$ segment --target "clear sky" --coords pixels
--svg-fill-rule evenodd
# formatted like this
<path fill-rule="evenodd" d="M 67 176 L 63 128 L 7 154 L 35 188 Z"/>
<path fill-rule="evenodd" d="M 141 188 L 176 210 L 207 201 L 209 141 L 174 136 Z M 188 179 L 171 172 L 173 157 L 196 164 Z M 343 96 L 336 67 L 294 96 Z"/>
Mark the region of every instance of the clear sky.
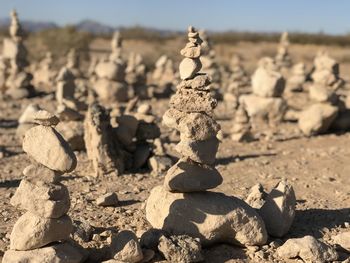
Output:
<path fill-rule="evenodd" d="M 350 32 L 350 0 L 240 0 L 121 0 L 0 0 L 0 17 L 6 17 L 11 9 L 15 7 L 19 11 L 20 18 L 38 21 L 52 21 L 62 25 L 78 22 L 84 19 L 92 19 L 102 23 L 114 26 L 121 26 L 140 25 L 164 29 L 185 30 L 189 24 L 210 30 L 282 31 L 324 32 L 335 34 L 344 34 Z"/>

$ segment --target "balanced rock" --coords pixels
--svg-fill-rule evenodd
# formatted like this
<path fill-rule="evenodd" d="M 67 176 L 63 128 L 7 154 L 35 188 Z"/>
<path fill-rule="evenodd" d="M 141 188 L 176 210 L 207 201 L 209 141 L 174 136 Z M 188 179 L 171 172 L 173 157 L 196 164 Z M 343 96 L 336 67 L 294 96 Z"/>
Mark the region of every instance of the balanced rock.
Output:
<path fill-rule="evenodd" d="M 306 236 L 302 238 L 297 238 L 289 239 L 281 246 L 276 251 L 278 256 L 284 259 L 296 258 L 299 257 L 305 262 L 321 262 L 319 263 L 328 262 L 332 262 L 338 259 L 338 254 L 333 248 L 326 244 L 316 239 L 312 236 Z"/>
<path fill-rule="evenodd" d="M 24 179 L 26 179 L 29 181 L 34 182 L 53 183 L 55 184 L 59 182 L 61 173 L 51 170 L 44 166 L 39 164 L 32 164 L 28 166 L 23 170 L 23 173 L 25 177 Z"/>
<path fill-rule="evenodd" d="M 249 194 L 245 200 L 245 202 L 254 208 L 259 209 L 262 207 L 265 202 L 267 195 L 267 194 L 264 190 L 262 185 L 259 183 L 252 187 Z"/>
<path fill-rule="evenodd" d="M 202 65 L 200 60 L 198 59 L 184 58 L 180 64 L 179 66 L 180 78 L 184 80 L 192 78 L 196 73 L 198 73 L 201 68 Z"/>
<path fill-rule="evenodd" d="M 219 130 L 220 130 L 220 126 L 214 119 L 207 115 L 203 113 L 190 113 L 184 117 L 180 119 L 177 129 L 182 135 L 188 138 L 195 140 L 206 140 L 210 138 L 215 137 Z"/>
<path fill-rule="evenodd" d="M 182 154 L 184 156 L 196 162 L 211 165 L 215 162 L 216 154 L 219 144 L 219 140 L 215 137 L 213 137 L 209 139 L 200 141 L 194 140 L 187 138 L 182 137 L 180 141 L 176 146 L 176 150 Z"/>
<path fill-rule="evenodd" d="M 179 160 L 176 164 L 169 169 L 165 177 L 164 186 L 166 190 L 173 192 L 190 192 L 203 191 L 214 188 L 221 184 L 223 180 L 219 172 L 214 168 L 210 166 L 200 164 L 184 158 Z"/>
<path fill-rule="evenodd" d="M 295 215 L 295 211 L 296 199 L 294 191 L 292 186 L 285 181 L 281 181 L 268 195 L 265 202 L 261 208 L 260 207 L 259 213 L 263 219 L 268 233 L 272 236 L 277 237 L 281 237 L 285 235 L 289 230 L 293 222 Z"/>
<path fill-rule="evenodd" d="M 169 192 L 161 186 L 156 186 L 151 192 L 146 204 L 146 217 L 153 227 L 167 231 L 172 234 L 177 235 L 185 234 L 195 238 L 200 238 L 202 245 L 209 245 L 218 242 L 225 242 L 238 245 L 262 245 L 266 243 L 267 239 L 267 234 L 264 223 L 258 214 L 242 200 L 219 193 L 211 192 L 198 192 L 189 194 Z"/>
<path fill-rule="evenodd" d="M 298 124 L 299 128 L 304 134 L 308 136 L 312 135 L 319 134 L 326 132 L 332 124 L 336 118 L 338 114 L 338 109 L 337 107 L 327 103 L 319 103 L 311 105 L 307 110 L 302 111 L 299 117 Z"/>
<path fill-rule="evenodd" d="M 13 197 L 11 199 L 11 205 L 12 205 L 18 208 L 26 210 L 38 216 L 49 218 L 58 218 L 62 216 L 67 213 L 70 207 L 70 202 L 69 193 L 67 187 L 61 184 L 44 183 L 43 181 L 33 181 L 29 178 L 24 178 L 21 182 Z"/>
<path fill-rule="evenodd" d="M 204 112 L 211 113 L 217 105 L 216 99 L 212 97 L 210 91 L 201 91 L 190 89 L 181 89 L 177 90 L 176 94 L 171 97 L 170 101 L 170 105 L 174 108 L 180 111 L 185 112 Z"/>
<path fill-rule="evenodd" d="M 43 218 L 42 216 L 38 216 L 30 212 L 27 212 L 18 219 L 13 228 L 10 238 L 10 249 L 19 250 L 29 250 L 39 248 L 52 242 L 62 240 L 67 240 L 69 236 L 73 229 L 71 219 L 66 215 L 56 219 L 52 218 Z"/>
<path fill-rule="evenodd" d="M 80 250 L 68 243 L 62 243 L 54 245 L 36 249 L 26 251 L 10 250 L 6 251 L 3 257 L 2 262 L 11 263 L 25 263 L 25 262 L 29 263 L 33 262 L 54 263 L 79 263 L 84 261 L 85 255 Z"/>
<path fill-rule="evenodd" d="M 34 122 L 40 125 L 47 126 L 55 126 L 59 123 L 59 119 L 54 115 L 47 111 L 43 110 L 39 110 L 39 111 L 35 113 L 34 118 Z"/>
<path fill-rule="evenodd" d="M 111 253 L 113 258 L 121 261 L 122 262 L 135 263 L 139 262 L 143 259 L 143 255 L 142 250 L 136 236 L 133 232 L 128 230 L 124 230 L 124 231 L 119 232 L 116 236 L 112 238 L 111 249 Z"/>
<path fill-rule="evenodd" d="M 66 141 L 62 137 L 56 130 L 51 127 L 43 126 L 36 126 L 27 131 L 24 138 L 23 143 L 23 150 L 30 156 L 39 163 L 53 170 L 63 172 L 69 172 L 75 169 L 77 164 L 77 160 L 73 152 Z"/>

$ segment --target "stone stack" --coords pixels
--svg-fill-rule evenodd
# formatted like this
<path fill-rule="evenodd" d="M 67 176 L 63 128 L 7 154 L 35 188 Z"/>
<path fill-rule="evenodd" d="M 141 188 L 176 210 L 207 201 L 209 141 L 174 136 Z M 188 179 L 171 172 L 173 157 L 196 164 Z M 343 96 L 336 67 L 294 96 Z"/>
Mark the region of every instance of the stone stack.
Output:
<path fill-rule="evenodd" d="M 234 122 L 231 131 L 231 138 L 233 141 L 242 142 L 246 142 L 252 140 L 251 127 L 250 120 L 248 115 L 246 111 L 242 105 L 240 105 L 237 110 L 235 114 Z"/>
<path fill-rule="evenodd" d="M 248 93 L 248 89 L 250 85 L 250 79 L 242 64 L 242 59 L 240 55 L 234 54 L 231 59 L 230 66 L 228 71 L 228 75 L 224 86 L 226 87 L 224 95 L 224 101 L 228 108 L 236 108 L 237 106 L 239 96 L 242 94 Z"/>
<path fill-rule="evenodd" d="M 5 85 L 7 89 L 5 94 L 14 99 L 19 99 L 29 97 L 34 94 L 34 89 L 31 83 L 33 76 L 29 73 L 24 70 L 30 64 L 27 60 L 27 51 L 23 43 L 25 36 L 24 32 L 18 19 L 16 11 L 15 10 L 11 12 L 11 23 L 9 31 L 11 38 L 5 38 L 3 45 L 3 54 L 4 58 L 10 60 L 10 67 L 9 74 L 6 81 Z"/>
<path fill-rule="evenodd" d="M 49 91 L 54 85 L 54 81 L 56 77 L 57 73 L 53 69 L 53 59 L 52 54 L 51 52 L 47 52 L 44 57 L 39 63 L 38 67 L 35 71 L 33 77 L 34 77 L 33 82 L 34 83 L 36 87 L 42 87 L 44 90 Z"/>
<path fill-rule="evenodd" d="M 177 78 L 175 70 L 173 61 L 168 57 L 166 55 L 162 55 L 156 62 L 155 64 L 155 68 L 151 76 L 151 81 L 153 89 L 150 93 L 154 96 L 159 97 L 165 97 L 169 96 L 173 89 L 174 85 L 174 84 L 177 80 Z"/>
<path fill-rule="evenodd" d="M 126 70 L 126 80 L 129 85 L 132 89 L 132 94 L 133 96 L 137 96 L 141 99 L 145 99 L 149 97 L 148 94 L 147 85 L 146 83 L 147 79 L 146 66 L 143 61 L 143 59 L 141 55 L 133 52 L 131 52 L 128 59 Z"/>
<path fill-rule="evenodd" d="M 292 61 L 288 51 L 289 43 L 288 32 L 284 32 L 281 36 L 280 41 L 275 58 L 276 64 L 280 69 L 287 69 L 291 67 L 292 63 Z"/>
<path fill-rule="evenodd" d="M 208 74 L 210 77 L 212 82 L 211 86 L 212 90 L 213 95 L 214 93 L 215 98 L 221 98 L 222 96 L 221 91 L 220 93 L 221 83 L 221 74 L 219 66 L 216 61 L 216 53 L 211 42 L 211 41 L 208 36 L 204 30 L 203 30 L 199 32 L 199 33 L 202 40 L 201 48 L 202 48 L 201 58 L 200 59 L 202 64 L 202 68 L 203 72 Z"/>
<path fill-rule="evenodd" d="M 73 48 L 71 49 L 70 49 L 67 55 L 67 61 L 66 66 L 72 73 L 76 78 L 80 78 L 83 77 L 83 74 L 81 70 L 80 69 L 80 58 L 78 52 Z"/>
<path fill-rule="evenodd" d="M 111 49 L 112 51 L 108 60 L 115 61 L 120 64 L 124 64 L 122 65 L 125 66 L 125 64 L 122 58 L 122 42 L 123 40 L 121 35 L 119 31 L 115 31 L 117 32 L 114 32 L 111 43 Z"/>
<path fill-rule="evenodd" d="M 291 72 L 291 76 L 287 79 L 286 90 L 288 92 L 301 92 L 303 91 L 305 82 L 306 82 L 307 76 L 306 68 L 304 63 L 299 63 L 294 65 Z"/>
<path fill-rule="evenodd" d="M 323 53 L 318 55 L 314 62 L 314 70 L 311 76 L 313 80 L 313 82 L 309 88 L 309 97 L 314 103 L 303 111 L 301 113 L 299 119 L 299 127 L 304 134 L 308 136 L 326 132 L 337 118 L 339 111 L 339 97 L 335 92 L 343 86 L 344 82 L 339 76 L 339 64 L 333 59 L 326 54 Z M 348 118 L 349 117 L 344 116 L 346 123 Z M 347 109 L 341 109 L 345 111 Z"/>
<path fill-rule="evenodd" d="M 241 93 L 239 89 L 250 85 L 250 79 L 242 64 L 242 58 L 237 54 L 236 54 L 232 56 L 230 66 L 230 74 L 229 80 L 230 84 L 228 88 L 228 92 L 239 94 Z"/>
<path fill-rule="evenodd" d="M 176 147 L 181 156 L 178 162 L 168 170 L 165 178 L 164 185 L 155 187 L 152 191 L 146 205 L 146 218 L 154 228 L 162 229 L 174 235 L 188 235 L 199 239 L 204 246 L 219 242 L 225 242 L 246 245 L 258 245 L 266 243 L 267 237 L 264 223 L 257 213 L 245 203 L 237 198 L 227 196 L 223 194 L 207 191 L 218 186 L 222 183 L 222 178 L 219 172 L 214 167 L 215 157 L 219 145 L 219 141 L 216 136 L 221 127 L 212 117 L 213 111 L 217 104 L 216 100 L 212 97 L 209 86 L 210 80 L 207 74 L 200 73 L 201 67 L 200 57 L 201 51 L 201 40 L 198 33 L 192 26 L 188 28 L 188 43 L 181 51 L 181 55 L 185 57 L 180 64 L 179 69 L 182 82 L 178 85 L 176 94 L 170 99 L 170 109 L 164 114 L 163 119 L 164 124 L 179 131 L 182 139 Z"/>
<path fill-rule="evenodd" d="M 258 68 L 252 76 L 252 90 L 253 94 L 243 95 L 239 98 L 239 103 L 243 105 L 247 111 L 248 114 L 253 121 L 260 120 L 266 121 L 273 126 L 282 120 L 287 107 L 285 100 L 281 97 L 283 93 L 285 85 L 285 80 L 280 72 L 279 72 L 274 60 L 268 57 L 263 57 L 258 64 Z"/>
<path fill-rule="evenodd" d="M 72 221 L 67 214 L 70 207 L 70 199 L 67 187 L 60 183 L 60 178 L 63 173 L 70 172 L 75 169 L 77 162 L 75 155 L 67 143 L 55 129 L 54 127 L 59 121 L 57 117 L 45 111 L 41 110 L 35 114 L 34 119 L 37 125 L 26 132 L 23 143 L 23 150 L 38 163 L 27 166 L 23 172 L 24 176 L 17 190 L 11 200 L 12 205 L 27 212 L 19 218 L 15 224 L 10 237 L 10 249 L 4 255 L 3 262 L 9 263 L 16 262 L 82 262 L 83 256 L 75 246 L 67 242 L 73 229 Z"/>
<path fill-rule="evenodd" d="M 92 84 L 94 90 L 98 97 L 101 102 L 110 104 L 113 103 L 124 102 L 128 100 L 128 86 L 125 80 L 125 70 L 126 66 L 123 60 L 121 55 L 122 49 L 122 40 L 119 32 L 116 32 L 113 37 L 111 42 L 112 52 L 109 58 L 105 58 L 98 62 L 95 68 L 96 80 Z"/>

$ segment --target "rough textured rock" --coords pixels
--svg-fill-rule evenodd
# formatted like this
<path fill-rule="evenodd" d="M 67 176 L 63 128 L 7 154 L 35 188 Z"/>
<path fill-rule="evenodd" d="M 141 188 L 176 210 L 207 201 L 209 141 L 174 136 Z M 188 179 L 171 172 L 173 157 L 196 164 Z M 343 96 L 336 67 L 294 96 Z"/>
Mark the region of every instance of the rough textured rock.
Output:
<path fill-rule="evenodd" d="M 13 197 L 12 196 L 10 204 L 18 208 L 23 209 L 39 216 L 47 218 L 58 218 L 62 216 L 67 213 L 70 207 L 70 202 L 69 193 L 67 187 L 61 184 L 45 183 L 41 181 L 33 181 L 29 178 L 24 178 L 21 182 Z"/>
<path fill-rule="evenodd" d="M 216 154 L 219 145 L 219 141 L 216 137 L 212 137 L 212 138 L 206 140 L 200 141 L 198 141 L 186 138 L 181 138 L 181 140 L 176 146 L 176 150 L 182 154 L 184 156 L 196 162 L 211 165 L 215 162 Z"/>
<path fill-rule="evenodd" d="M 95 172 L 95 176 L 114 173 L 119 175 L 123 173 L 125 168 L 124 161 L 124 154 L 121 149 L 120 144 L 116 137 L 110 124 L 110 117 L 106 110 L 100 105 L 96 104 L 92 104 L 89 108 L 84 123 L 84 139 L 87 151 L 88 159 L 92 161 Z"/>
<path fill-rule="evenodd" d="M 260 209 L 263 205 L 266 199 L 267 195 L 267 194 L 264 190 L 262 185 L 259 183 L 258 183 L 251 188 L 250 192 L 245 201 L 248 204 L 252 207 L 258 209 Z"/>
<path fill-rule="evenodd" d="M 143 259 L 143 254 L 139 243 L 135 234 L 131 231 L 127 230 L 124 230 L 120 232 L 112 239 L 111 248 L 111 253 L 113 258 L 121 261 L 124 262 L 134 263 L 139 262 Z"/>
<path fill-rule="evenodd" d="M 85 148 L 84 135 L 84 126 L 82 121 L 64 121 L 66 122 L 61 122 L 55 127 L 56 129 L 68 143 L 72 149 L 72 150 L 77 151 L 84 150 Z"/>
<path fill-rule="evenodd" d="M 71 219 L 66 215 L 60 218 L 56 219 L 39 217 L 34 214 L 27 212 L 18 219 L 13 228 L 10 239 L 10 249 L 19 250 L 29 250 L 39 248 L 54 241 L 65 240 L 69 238 L 69 236 L 73 229 Z"/>
<path fill-rule="evenodd" d="M 164 236 L 160 236 L 160 242 L 158 246 L 159 251 L 165 258 L 169 262 L 189 263 L 194 262 L 199 262 L 203 261 L 203 257 L 201 253 L 201 245 L 199 239 L 195 239 L 189 236 L 182 235 L 184 236 L 171 236 L 168 238 Z"/>
<path fill-rule="evenodd" d="M 3 257 L 2 262 L 7 263 L 33 263 L 37 262 L 46 263 L 79 263 L 84 261 L 85 255 L 79 250 L 74 246 L 68 243 L 63 243 L 54 245 L 26 251 L 10 250 L 6 251 Z"/>
<path fill-rule="evenodd" d="M 171 97 L 170 101 L 170 105 L 174 108 L 180 111 L 185 112 L 202 112 L 211 113 L 217 105 L 217 101 L 211 95 L 210 91 L 199 91 L 191 89 L 181 89 L 177 90 L 176 94 Z"/>
<path fill-rule="evenodd" d="M 312 135 L 319 134 L 326 132 L 332 124 L 336 118 L 338 113 L 338 108 L 329 104 L 323 103 L 320 103 L 312 105 L 301 113 L 299 119 L 298 124 L 300 129 L 304 134 L 308 136 Z"/>
<path fill-rule="evenodd" d="M 242 95 L 239 99 L 239 103 L 243 105 L 247 112 L 250 117 L 254 117 L 271 120 L 273 122 L 278 122 L 282 120 L 287 108 L 286 102 L 281 98 L 275 97 L 269 98 L 261 97 L 253 95 Z"/>
<path fill-rule="evenodd" d="M 27 179 L 32 182 L 54 183 L 58 183 L 60 179 L 60 175 L 61 173 L 51 170 L 44 166 L 39 164 L 34 164 L 27 166 L 23 171 L 25 178 L 23 179 Z"/>
<path fill-rule="evenodd" d="M 206 140 L 210 138 L 215 137 L 220 129 L 220 125 L 208 115 L 201 113 L 190 113 L 185 117 L 181 118 L 178 125 L 177 130 L 179 130 L 182 135 L 188 138 L 195 140 Z"/>
<path fill-rule="evenodd" d="M 36 126 L 27 131 L 24 138 L 23 143 L 23 150 L 35 160 L 40 163 L 49 168 L 53 170 L 64 172 L 69 172 L 75 169 L 77 162 L 76 158 L 73 152 L 67 143 L 57 131 L 50 127 L 40 126 Z"/>
<path fill-rule="evenodd" d="M 179 66 L 179 68 L 180 78 L 183 80 L 189 79 L 193 77 L 196 73 L 198 73 L 201 68 L 202 65 L 200 60 L 198 59 L 184 58 L 181 62 Z"/>
<path fill-rule="evenodd" d="M 267 239 L 267 234 L 264 223 L 258 214 L 242 200 L 219 193 L 209 192 L 202 192 L 186 194 L 180 193 L 170 193 L 161 186 L 157 186 L 152 190 L 146 205 L 146 217 L 153 227 L 167 231 L 172 234 L 179 235 L 185 234 L 200 239 L 203 245 L 208 245 L 220 242 L 242 245 L 262 245 L 266 243 Z"/>
<path fill-rule="evenodd" d="M 278 248 L 276 252 L 278 256 L 284 259 L 295 258 L 299 257 L 305 262 L 331 262 L 337 260 L 338 256 L 337 252 L 333 248 L 326 244 L 318 240 L 311 236 L 306 236 L 302 238 L 296 238 L 287 240 L 283 245 Z"/>
<path fill-rule="evenodd" d="M 281 237 L 285 235 L 289 230 L 293 222 L 295 215 L 295 211 L 296 199 L 294 191 L 292 186 L 285 181 L 281 181 L 268 195 L 264 204 L 260 209 L 259 212 L 265 223 L 266 228 L 269 235 L 276 237 Z"/>
<path fill-rule="evenodd" d="M 96 204 L 100 206 L 116 206 L 118 203 L 118 198 L 116 194 L 116 193 L 112 192 L 114 193 L 107 193 L 103 195 L 96 199 Z"/>
<path fill-rule="evenodd" d="M 203 191 L 214 188 L 221 184 L 223 179 L 218 171 L 214 168 L 210 166 L 206 165 L 202 165 L 194 162 L 185 158 L 179 160 L 176 164 L 169 169 L 165 177 L 164 186 L 168 191 L 177 192 L 190 192 Z"/>

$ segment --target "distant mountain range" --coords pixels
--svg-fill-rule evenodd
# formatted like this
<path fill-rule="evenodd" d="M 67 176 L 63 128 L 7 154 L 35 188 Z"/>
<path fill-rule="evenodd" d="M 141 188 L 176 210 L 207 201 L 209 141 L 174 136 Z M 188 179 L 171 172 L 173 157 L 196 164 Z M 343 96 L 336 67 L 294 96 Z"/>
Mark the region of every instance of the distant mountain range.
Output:
<path fill-rule="evenodd" d="M 114 27 L 100 23 L 94 20 L 86 19 L 74 25 L 78 31 L 88 32 L 94 34 L 112 34 L 115 30 L 119 30 L 123 27 Z M 36 32 L 49 29 L 59 28 L 60 26 L 53 22 L 40 22 L 28 20 L 20 20 L 23 27 L 25 31 L 30 32 Z M 10 20 L 11 19 L 7 18 L 0 19 L 0 29 L 8 28 L 10 24 Z M 160 30 L 151 28 L 147 28 L 148 30 L 160 33 L 166 35 L 173 32 L 168 30 Z"/>

